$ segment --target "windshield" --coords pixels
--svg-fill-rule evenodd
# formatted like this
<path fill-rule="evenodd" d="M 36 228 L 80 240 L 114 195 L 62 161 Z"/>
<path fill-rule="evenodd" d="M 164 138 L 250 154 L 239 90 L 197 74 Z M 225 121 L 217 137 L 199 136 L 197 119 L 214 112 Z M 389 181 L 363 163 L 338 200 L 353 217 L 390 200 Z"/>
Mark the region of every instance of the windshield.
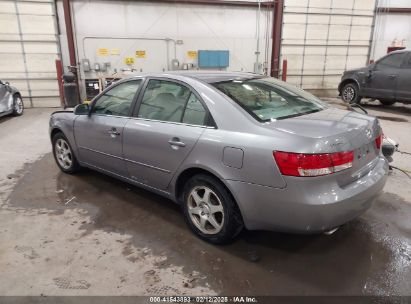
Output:
<path fill-rule="evenodd" d="M 255 118 L 259 121 L 264 122 L 299 116 L 320 111 L 326 108 L 326 105 L 314 96 L 306 92 L 295 87 L 279 81 L 273 78 L 265 77 L 267 78 L 259 78 L 248 80 L 231 80 L 212 84 L 218 89 L 236 102 Z"/>

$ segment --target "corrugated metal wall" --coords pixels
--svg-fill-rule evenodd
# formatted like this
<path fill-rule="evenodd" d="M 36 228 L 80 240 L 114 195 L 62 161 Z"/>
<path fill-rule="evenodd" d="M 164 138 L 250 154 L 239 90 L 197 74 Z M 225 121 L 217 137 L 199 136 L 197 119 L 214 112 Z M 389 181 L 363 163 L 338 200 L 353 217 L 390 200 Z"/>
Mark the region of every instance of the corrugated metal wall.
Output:
<path fill-rule="evenodd" d="M 286 0 L 284 8 L 281 57 L 288 60 L 288 74 L 287 81 L 311 91 L 319 96 L 336 96 L 338 83 L 344 70 L 365 66 L 368 61 L 374 20 L 375 0 Z"/>
<path fill-rule="evenodd" d="M 56 78 L 55 59 L 60 56 L 55 14 L 54 0 L 20 0 L 18 1 L 0 1 L 0 78 L 4 81 L 9 81 L 11 85 L 17 87 L 22 93 L 26 107 L 35 106 L 39 107 L 44 106 L 59 106 L 58 87 Z"/>

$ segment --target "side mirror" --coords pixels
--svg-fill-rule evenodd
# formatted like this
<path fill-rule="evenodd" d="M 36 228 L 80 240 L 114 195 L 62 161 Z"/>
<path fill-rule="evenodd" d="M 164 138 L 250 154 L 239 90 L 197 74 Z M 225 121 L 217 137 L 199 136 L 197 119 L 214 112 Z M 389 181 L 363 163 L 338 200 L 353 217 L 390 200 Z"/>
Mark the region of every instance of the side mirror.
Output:
<path fill-rule="evenodd" d="M 74 114 L 77 115 L 89 115 L 90 111 L 90 108 L 88 104 L 81 104 L 77 105 L 74 109 Z"/>
<path fill-rule="evenodd" d="M 5 82 L 5 85 L 8 86 L 11 84 L 9 82 Z"/>

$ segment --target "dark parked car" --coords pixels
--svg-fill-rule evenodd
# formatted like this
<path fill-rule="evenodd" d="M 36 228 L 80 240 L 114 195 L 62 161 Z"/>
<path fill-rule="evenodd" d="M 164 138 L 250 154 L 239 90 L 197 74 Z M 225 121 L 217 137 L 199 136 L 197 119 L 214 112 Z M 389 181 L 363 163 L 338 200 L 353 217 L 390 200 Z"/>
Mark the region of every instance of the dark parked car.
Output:
<path fill-rule="evenodd" d="M 339 94 L 345 102 L 354 103 L 360 103 L 362 98 L 367 98 L 378 99 L 384 105 L 393 105 L 396 101 L 411 104 L 411 51 L 407 50 L 402 50 L 390 53 L 380 59 L 364 68 L 349 70 L 344 73 L 338 88 Z"/>
<path fill-rule="evenodd" d="M 23 115 L 24 106 L 20 92 L 14 87 L 10 86 L 8 82 L 4 82 L 0 80 L 0 117 L 11 114 L 18 116 Z"/>

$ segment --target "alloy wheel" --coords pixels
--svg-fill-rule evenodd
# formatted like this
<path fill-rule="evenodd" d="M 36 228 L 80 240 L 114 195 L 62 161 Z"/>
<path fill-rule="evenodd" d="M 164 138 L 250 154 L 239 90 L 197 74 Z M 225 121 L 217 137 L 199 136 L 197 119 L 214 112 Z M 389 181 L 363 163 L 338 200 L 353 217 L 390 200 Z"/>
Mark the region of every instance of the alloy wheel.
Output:
<path fill-rule="evenodd" d="M 23 102 L 21 98 L 19 97 L 18 96 L 15 100 L 14 107 L 15 113 L 20 114 L 18 115 L 22 114 L 24 106 L 23 107 Z"/>
<path fill-rule="evenodd" d="M 347 102 L 352 102 L 354 100 L 355 96 L 355 89 L 350 86 L 349 86 L 345 88 L 342 95 L 343 96 L 343 100 Z"/>
<path fill-rule="evenodd" d="M 216 234 L 220 232 L 223 227 L 224 223 L 224 208 L 220 199 L 217 195 L 213 190 L 206 186 L 198 186 L 193 188 L 188 197 L 187 201 L 188 211 L 190 218 L 192 222 L 202 233 L 207 234 Z"/>
<path fill-rule="evenodd" d="M 71 167 L 73 162 L 73 158 L 72 153 L 70 147 L 67 142 L 64 139 L 58 138 L 55 144 L 55 150 L 56 158 L 61 167 L 67 170 Z"/>

